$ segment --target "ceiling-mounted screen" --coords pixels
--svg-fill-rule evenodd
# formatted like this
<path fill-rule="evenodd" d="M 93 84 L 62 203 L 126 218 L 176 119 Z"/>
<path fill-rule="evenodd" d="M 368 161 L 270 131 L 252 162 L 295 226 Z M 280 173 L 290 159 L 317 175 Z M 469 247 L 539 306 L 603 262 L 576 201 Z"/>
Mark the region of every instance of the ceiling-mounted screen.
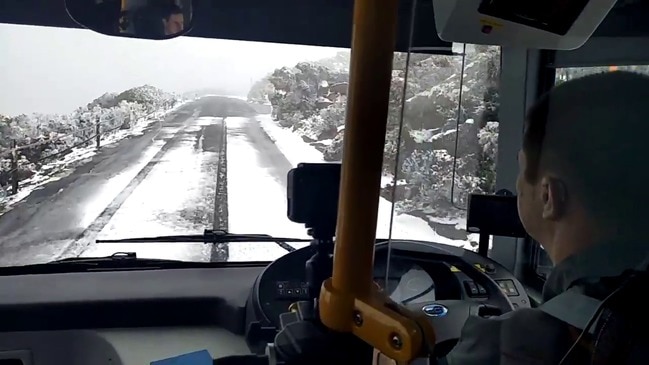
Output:
<path fill-rule="evenodd" d="M 526 25 L 560 35 L 566 35 L 581 14 L 590 0 L 483 0 L 479 6 L 478 11 L 483 14 Z"/>
<path fill-rule="evenodd" d="M 617 0 L 433 0 L 435 24 L 440 39 L 451 42 L 519 47 L 531 49 L 544 49 L 567 50 L 578 48 L 585 43 L 605 18 Z"/>

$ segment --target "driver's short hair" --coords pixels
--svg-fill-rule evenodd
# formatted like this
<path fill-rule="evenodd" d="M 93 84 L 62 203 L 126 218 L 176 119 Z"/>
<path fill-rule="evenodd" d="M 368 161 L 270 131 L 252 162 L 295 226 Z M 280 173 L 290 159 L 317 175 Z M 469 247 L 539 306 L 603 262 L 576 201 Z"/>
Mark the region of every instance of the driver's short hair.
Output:
<path fill-rule="evenodd" d="M 172 2 L 160 7 L 164 19 L 169 19 L 171 15 L 178 14 L 183 14 L 183 12 L 182 8 L 173 2 Z"/>
<path fill-rule="evenodd" d="M 555 174 L 567 184 L 570 197 L 576 198 L 594 217 L 620 224 L 637 225 L 645 217 L 644 211 L 648 210 L 649 172 L 649 76 L 632 72 L 617 71 L 595 74 L 563 82 L 542 96 L 528 111 L 523 141 L 527 164 L 524 176 L 528 182 L 536 183 L 543 173 L 548 172 Z"/>
<path fill-rule="evenodd" d="M 174 4 L 170 6 L 169 9 L 170 14 L 183 14 L 183 11 L 181 7 L 175 4 Z"/>

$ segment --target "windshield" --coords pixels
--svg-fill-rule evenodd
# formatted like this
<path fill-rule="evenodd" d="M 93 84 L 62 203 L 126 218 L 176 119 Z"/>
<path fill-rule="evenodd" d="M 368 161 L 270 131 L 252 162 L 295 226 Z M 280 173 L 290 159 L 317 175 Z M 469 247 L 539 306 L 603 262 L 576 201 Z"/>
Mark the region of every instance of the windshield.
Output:
<path fill-rule="evenodd" d="M 109 239 L 202 233 L 204 229 L 222 229 L 234 233 L 266 234 L 283 237 L 309 238 L 303 225 L 288 221 L 286 197 L 287 172 L 301 162 L 341 162 L 350 50 L 290 45 L 216 40 L 184 37 L 158 42 L 102 36 L 87 30 L 0 25 L 0 41 L 5 51 L 1 59 L 3 90 L 0 99 L 0 266 L 10 266 L 45 262 L 68 257 L 109 255 L 120 251 L 137 252 L 139 257 L 202 261 L 245 261 L 272 260 L 306 244 L 239 242 L 210 245 L 195 243 L 95 243 L 96 239 Z M 388 238 L 392 223 L 392 237 L 433 241 L 475 250 L 479 237 L 465 233 L 466 202 L 469 192 L 493 192 L 495 187 L 498 122 L 499 47 L 468 46 L 456 48 L 457 56 L 395 53 L 377 233 L 377 238 Z"/>

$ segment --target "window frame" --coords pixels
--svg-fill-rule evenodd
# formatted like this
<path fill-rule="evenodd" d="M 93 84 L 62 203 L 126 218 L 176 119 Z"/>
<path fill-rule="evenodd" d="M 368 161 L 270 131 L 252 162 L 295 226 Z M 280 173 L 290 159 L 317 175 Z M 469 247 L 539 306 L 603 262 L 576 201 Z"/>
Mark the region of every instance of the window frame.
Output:
<path fill-rule="evenodd" d="M 544 92 L 554 85 L 554 69 L 550 69 L 546 66 L 554 57 L 554 51 L 543 51 L 506 47 L 501 47 L 501 69 L 499 90 L 500 94 L 500 121 L 498 141 L 498 157 L 496 165 L 496 190 L 505 189 L 515 192 L 518 169 L 517 155 L 522 143 L 524 120 L 527 108 Z M 531 264 L 532 253 L 534 249 L 533 243 L 525 239 L 519 239 L 504 237 L 494 237 L 494 241 L 491 257 L 502 265 L 525 283 L 530 283 L 538 281 L 532 273 L 535 269 Z"/>
<path fill-rule="evenodd" d="M 498 160 L 496 166 L 496 183 L 497 189 L 507 189 L 514 192 L 519 169 L 517 159 L 518 151 L 522 143 L 524 127 L 523 123 L 527 109 L 534 103 L 539 96 L 553 87 L 555 82 L 555 68 L 550 66 L 555 62 L 557 52 L 546 50 L 528 50 L 503 47 L 501 51 L 501 62 L 502 60 L 500 87 L 500 123 L 498 147 Z M 539 255 L 542 250 L 539 245 L 530 238 L 518 239 L 503 237 L 495 237 L 491 257 L 509 270 L 527 286 L 534 301 L 540 303 L 542 288 L 546 279 L 536 273 L 537 265 L 540 259 Z"/>
<path fill-rule="evenodd" d="M 646 64 L 649 60 L 649 37 L 629 37 L 625 38 L 605 37 L 595 37 L 586 42 L 582 47 L 569 51 L 559 51 L 555 52 L 555 57 L 546 64 L 549 67 L 556 68 L 579 67 L 592 67 L 612 65 L 633 65 Z"/>

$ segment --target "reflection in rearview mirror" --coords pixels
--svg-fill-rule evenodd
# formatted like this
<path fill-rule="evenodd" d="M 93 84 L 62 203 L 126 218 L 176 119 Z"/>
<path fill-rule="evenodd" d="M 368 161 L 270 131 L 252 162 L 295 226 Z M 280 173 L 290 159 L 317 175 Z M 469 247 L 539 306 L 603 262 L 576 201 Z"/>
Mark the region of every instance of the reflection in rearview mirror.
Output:
<path fill-rule="evenodd" d="M 70 16 L 78 23 L 89 29 L 103 34 L 110 35 L 150 39 L 169 39 L 185 34 L 191 29 L 192 19 L 192 0 L 66 0 L 66 7 Z"/>

